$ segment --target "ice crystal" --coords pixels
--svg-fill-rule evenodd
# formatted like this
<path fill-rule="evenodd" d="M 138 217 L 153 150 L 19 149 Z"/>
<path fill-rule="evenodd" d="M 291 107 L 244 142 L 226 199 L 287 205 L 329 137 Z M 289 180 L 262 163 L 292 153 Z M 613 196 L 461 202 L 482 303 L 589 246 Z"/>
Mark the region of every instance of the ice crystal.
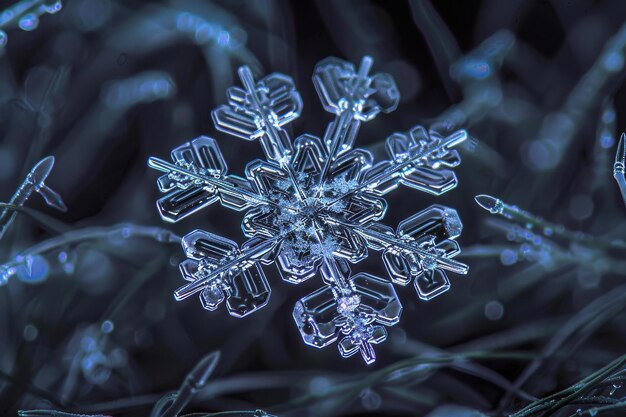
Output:
<path fill-rule="evenodd" d="M 462 224 L 455 210 L 437 205 L 431 206 L 400 222 L 396 230 L 379 222 L 388 208 L 383 196 L 402 184 L 437 196 L 455 187 L 458 181 L 451 169 L 460 163 L 460 157 L 452 147 L 468 138 L 465 131 L 458 131 L 447 137 L 418 126 L 405 133 L 394 133 L 385 142 L 389 159 L 374 164 L 372 154 L 368 150 L 352 148 L 361 123 L 396 109 L 400 96 L 394 81 L 389 74 L 368 75 L 373 59 L 365 57 L 357 71 L 351 63 L 335 58 L 327 58 L 316 65 L 313 80 L 325 110 L 335 115 L 323 138 L 305 134 L 292 141 L 284 127 L 300 115 L 303 103 L 290 77 L 276 72 L 255 83 L 249 68 L 243 67 L 238 70 L 244 88 L 232 87 L 227 91 L 228 105 L 219 106 L 212 114 L 216 129 L 247 140 L 259 140 L 266 158 L 248 163 L 244 178 L 230 174 L 215 139 L 202 136 L 172 151 L 172 163 L 156 158 L 149 158 L 149 166 L 167 173 L 158 179 L 159 190 L 167 194 L 156 203 L 161 215 L 167 221 L 177 221 L 219 200 L 225 207 L 246 212 L 241 226 L 248 239 L 240 248 L 234 241 L 198 229 L 182 238 L 187 258 L 180 266 L 183 277 L 190 282 L 174 292 L 175 298 L 181 300 L 199 292 L 203 308 L 214 311 L 224 300 L 230 315 L 242 318 L 267 304 L 271 291 L 261 266 L 276 263 L 283 280 L 295 285 L 320 274 L 324 286 L 295 303 L 293 317 L 306 344 L 320 348 L 339 340 L 340 355 L 347 357 L 359 352 L 368 364 L 376 360 L 372 346 L 387 338 L 386 327 L 398 323 L 402 308 L 392 284 L 407 285 L 412 281 L 420 299 L 429 300 L 449 289 L 450 283 L 444 270 L 465 274 L 468 266 L 451 259 L 461 251 L 454 239 L 461 234 Z M 364 273 L 351 276 L 349 264 L 355 264 L 368 256 L 368 250 L 381 251 L 390 280 Z"/>

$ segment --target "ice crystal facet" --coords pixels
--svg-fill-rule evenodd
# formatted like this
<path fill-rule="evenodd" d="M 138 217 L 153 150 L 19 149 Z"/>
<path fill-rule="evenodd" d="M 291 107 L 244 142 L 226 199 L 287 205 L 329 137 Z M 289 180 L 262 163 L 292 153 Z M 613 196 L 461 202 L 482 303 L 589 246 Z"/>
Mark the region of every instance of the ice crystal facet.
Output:
<path fill-rule="evenodd" d="M 374 164 L 372 154 L 368 150 L 352 148 L 361 123 L 396 109 L 400 96 L 394 81 L 389 74 L 369 75 L 373 60 L 366 56 L 357 70 L 351 63 L 335 58 L 325 59 L 316 66 L 313 81 L 325 110 L 336 115 L 322 138 L 305 134 L 292 141 L 283 127 L 301 114 L 302 102 L 290 77 L 275 73 L 255 82 L 248 67 L 240 67 L 239 74 L 244 88 L 232 87 L 227 91 L 228 105 L 219 106 L 212 114 L 216 129 L 247 140 L 260 140 L 266 160 L 254 160 L 247 165 L 244 178 L 230 174 L 215 140 L 202 136 L 173 150 L 172 163 L 150 157 L 149 166 L 166 173 L 158 181 L 159 189 L 167 195 L 156 202 L 161 216 L 168 221 L 177 221 L 219 200 L 227 208 L 246 211 L 242 224 L 244 235 L 250 239 L 240 246 L 232 241 L 205 231 L 195 230 L 182 239 L 187 258 L 180 266 L 183 277 L 190 282 L 173 293 L 179 301 L 199 292 L 203 308 L 214 310 L 224 301 L 231 316 L 244 317 L 267 304 L 271 291 L 261 266 L 276 263 L 282 279 L 295 285 L 320 274 L 324 286 L 296 303 L 293 316 L 305 343 L 320 348 L 339 340 L 340 355 L 347 357 L 360 352 L 367 364 L 376 360 L 372 345 L 386 340 L 386 327 L 398 323 L 402 308 L 392 284 L 407 285 L 412 281 L 420 299 L 429 300 L 450 288 L 445 270 L 466 275 L 469 267 L 452 259 L 460 250 L 454 239 L 461 234 L 462 224 L 455 210 L 437 205 L 429 207 L 401 222 L 395 230 L 379 222 L 388 210 L 383 196 L 402 184 L 437 196 L 455 187 L 458 181 L 451 169 L 460 163 L 460 157 L 452 147 L 468 138 L 464 130 L 446 137 L 418 126 L 405 133 L 394 133 L 386 141 L 389 159 Z M 390 280 L 363 273 L 352 276 L 349 265 L 367 258 L 369 250 L 381 251 Z"/>

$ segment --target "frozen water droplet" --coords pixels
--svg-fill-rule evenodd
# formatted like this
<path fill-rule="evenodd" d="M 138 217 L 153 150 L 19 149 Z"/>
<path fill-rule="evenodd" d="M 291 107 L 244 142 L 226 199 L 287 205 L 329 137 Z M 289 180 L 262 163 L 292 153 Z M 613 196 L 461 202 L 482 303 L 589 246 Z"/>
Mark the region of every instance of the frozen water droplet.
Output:
<path fill-rule="evenodd" d="M 23 30 L 26 31 L 30 31 L 34 30 L 38 27 L 39 23 L 39 19 L 36 15 L 32 13 L 28 13 L 21 17 L 18 22 L 18 26 Z"/>
<path fill-rule="evenodd" d="M 506 249 L 501 252 L 500 256 L 500 260 L 502 264 L 508 266 L 512 265 L 516 263 L 518 259 L 517 254 L 517 252 L 510 249 Z"/>
<path fill-rule="evenodd" d="M 112 321 L 108 320 L 107 320 L 103 322 L 101 326 L 101 331 L 106 334 L 107 334 L 111 333 L 114 329 L 114 324 Z"/>
<path fill-rule="evenodd" d="M 23 333 L 23 337 L 25 341 L 31 342 L 35 340 L 38 336 L 38 331 L 37 327 L 31 324 L 29 324 L 25 326 Z"/>
<path fill-rule="evenodd" d="M 491 301 L 487 302 L 484 309 L 484 313 L 486 317 L 490 320 L 494 321 L 499 320 L 503 317 L 504 311 L 504 306 L 500 302 L 496 300 Z"/>
<path fill-rule="evenodd" d="M 368 410 L 376 410 L 381 407 L 382 401 L 380 395 L 371 389 L 367 389 L 361 392 L 361 401 L 364 408 Z"/>
<path fill-rule="evenodd" d="M 316 396 L 322 396 L 326 395 L 329 391 L 331 386 L 331 382 L 328 378 L 319 376 L 321 377 L 316 377 L 311 380 L 309 384 L 309 388 L 311 393 Z"/>
<path fill-rule="evenodd" d="M 607 71 L 612 72 L 619 72 L 624 66 L 624 55 L 619 52 L 613 52 L 606 56 L 603 62 L 604 67 Z"/>
<path fill-rule="evenodd" d="M 23 261 L 21 267 L 17 268 L 17 276 L 21 281 L 29 283 L 38 283 L 44 281 L 48 277 L 49 269 L 48 261 L 40 255 L 32 256 L 28 255 Z"/>

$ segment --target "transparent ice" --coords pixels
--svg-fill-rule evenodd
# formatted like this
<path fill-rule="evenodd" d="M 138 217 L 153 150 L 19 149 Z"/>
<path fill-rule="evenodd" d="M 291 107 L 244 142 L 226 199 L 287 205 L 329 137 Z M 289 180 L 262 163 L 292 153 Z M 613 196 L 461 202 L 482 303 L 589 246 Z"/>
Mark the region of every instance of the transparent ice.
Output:
<path fill-rule="evenodd" d="M 397 108 L 399 93 L 393 79 L 389 74 L 369 74 L 373 59 L 365 56 L 357 70 L 351 63 L 335 58 L 327 58 L 316 65 L 313 81 L 325 110 L 335 115 L 322 139 L 306 133 L 292 141 L 284 127 L 300 115 L 303 103 L 290 77 L 275 73 L 255 82 L 250 69 L 244 66 L 238 70 L 244 88 L 232 87 L 227 91 L 228 103 L 213 110 L 212 117 L 217 129 L 243 139 L 260 141 L 266 159 L 249 162 L 244 177 L 231 175 L 215 140 L 204 135 L 173 150 L 171 163 L 157 158 L 149 158 L 149 166 L 166 173 L 158 179 L 159 190 L 167 194 L 156 202 L 163 220 L 175 222 L 217 201 L 229 208 L 246 212 L 242 224 L 243 233 L 249 239 L 240 246 L 233 241 L 206 231 L 196 230 L 185 236 L 182 244 L 188 258 L 179 265 L 182 275 L 189 282 L 174 292 L 175 299 L 182 300 L 198 292 L 204 309 L 213 311 L 223 302 L 232 316 L 243 317 L 263 307 L 268 301 L 271 291 L 261 265 L 277 264 L 282 279 L 295 285 L 320 274 L 323 286 L 296 303 L 292 314 L 306 344 L 321 348 L 338 341 L 340 355 L 347 357 L 359 352 L 368 364 L 376 359 L 372 345 L 384 341 L 388 335 L 385 327 L 398 323 L 402 309 L 393 285 L 406 286 L 412 282 L 420 299 L 429 301 L 451 287 L 445 270 L 466 275 L 468 267 L 452 258 L 461 251 L 455 239 L 461 234 L 462 224 L 455 210 L 435 204 L 400 222 L 396 229 L 380 223 L 388 207 L 383 196 L 402 184 L 437 196 L 456 187 L 457 180 L 452 168 L 460 163 L 459 153 L 451 148 L 468 138 L 463 129 L 446 137 L 417 125 L 406 133 L 394 133 L 386 140 L 388 159 L 375 163 L 369 151 L 353 147 L 360 125 Z M 385 279 L 366 273 L 351 274 L 350 266 L 366 258 L 369 250 L 380 251 L 389 276 Z"/>

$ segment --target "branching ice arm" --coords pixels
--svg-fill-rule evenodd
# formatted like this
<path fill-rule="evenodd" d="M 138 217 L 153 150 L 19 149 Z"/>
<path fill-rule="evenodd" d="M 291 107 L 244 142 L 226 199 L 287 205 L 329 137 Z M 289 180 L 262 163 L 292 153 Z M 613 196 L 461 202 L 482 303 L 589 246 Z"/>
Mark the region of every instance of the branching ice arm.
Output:
<path fill-rule="evenodd" d="M 324 266 L 321 269 L 323 275 L 324 273 L 326 279 L 333 282 L 337 287 L 340 291 L 341 294 L 348 294 L 352 291 L 347 280 L 347 279 L 338 267 L 336 259 L 331 257 L 324 257 L 322 261 Z"/>
<path fill-rule="evenodd" d="M 465 130 L 459 130 L 443 140 L 439 142 L 434 146 L 428 147 L 421 149 L 416 145 L 410 149 L 408 154 L 403 161 L 392 161 L 389 167 L 379 173 L 367 178 L 357 186 L 334 198 L 323 206 L 326 208 L 340 200 L 364 190 L 376 188 L 382 182 L 399 175 L 406 170 L 414 170 L 425 165 L 424 161 L 429 157 L 463 142 L 469 137 Z"/>
<path fill-rule="evenodd" d="M 435 260 L 438 266 L 443 269 L 448 270 L 455 273 L 464 275 L 468 273 L 469 269 L 468 265 L 462 263 L 421 249 L 414 245 L 406 243 L 396 237 L 388 236 L 371 229 L 360 227 L 355 227 L 355 231 L 365 238 L 368 242 L 373 240 L 386 247 L 390 247 L 408 253 L 418 254 L 422 258 L 429 258 Z"/>
<path fill-rule="evenodd" d="M 181 301 L 202 290 L 213 280 L 231 272 L 235 271 L 239 272 L 249 268 L 257 262 L 254 258 L 258 258 L 264 254 L 270 252 L 280 241 L 282 236 L 278 235 L 273 238 L 264 241 L 258 245 L 249 247 L 243 250 L 233 259 L 215 269 L 206 277 L 194 281 L 181 287 L 174 292 L 174 296 L 177 301 Z"/>
<path fill-rule="evenodd" d="M 335 114 L 336 118 L 329 126 L 325 134 L 324 141 L 328 156 L 324 164 L 318 183 L 318 197 L 322 191 L 321 185 L 325 181 L 331 166 L 341 154 L 351 149 L 360 126 L 361 122 L 372 120 L 380 112 L 388 113 L 396 108 L 399 101 L 400 95 L 392 77 L 384 73 L 369 75 L 373 62 L 372 57 L 364 56 L 357 72 L 351 63 L 334 58 L 328 58 L 317 65 L 313 79 L 321 101 L 327 111 Z"/>
<path fill-rule="evenodd" d="M 276 118 L 272 117 L 271 110 L 264 108 L 258 95 L 256 87 L 250 68 L 246 66 L 241 66 L 238 72 L 244 86 L 253 102 L 257 112 L 263 118 L 264 135 L 271 144 L 271 149 L 274 149 L 282 157 L 278 159 L 279 164 L 286 172 L 299 200 L 304 201 L 306 197 L 297 180 L 294 173 L 293 168 L 290 163 L 290 159 L 292 151 L 290 142 L 285 140 L 286 134 L 283 129 L 278 126 Z"/>
<path fill-rule="evenodd" d="M 252 205 L 256 206 L 261 205 L 265 205 L 277 207 L 278 204 L 260 195 L 241 188 L 238 188 L 225 181 L 221 175 L 218 177 L 213 177 L 197 172 L 192 171 L 155 157 L 148 158 L 148 166 L 159 171 L 167 173 L 177 173 L 188 177 L 189 179 L 198 180 L 207 184 L 215 187 L 221 191 L 229 193 L 243 197 Z"/>
<path fill-rule="evenodd" d="M 403 241 L 395 237 L 379 232 L 371 225 L 364 227 L 356 224 L 339 221 L 338 219 L 327 217 L 325 219 L 328 223 L 342 226 L 353 230 L 366 239 L 369 245 L 372 242 L 378 245 L 386 247 L 392 247 L 400 251 L 417 254 L 422 258 L 427 257 L 436 261 L 439 267 L 458 274 L 467 274 L 469 270 L 468 266 L 462 263 L 421 249 L 416 246 Z"/>
<path fill-rule="evenodd" d="M 279 155 L 286 156 L 291 154 L 291 144 L 287 141 L 281 140 L 279 130 L 282 130 L 277 124 L 277 119 L 270 114 L 271 110 L 264 108 L 257 93 L 257 88 L 251 71 L 248 66 L 243 66 L 238 69 L 238 73 L 243 85 L 247 92 L 257 113 L 262 119 L 263 132 L 268 138 Z"/>
<path fill-rule="evenodd" d="M 624 143 L 626 139 L 626 134 L 622 133 L 618 145 L 613 169 L 613 173 L 614 177 L 617 182 L 625 205 L 626 205 L 626 182 L 625 175 L 626 153 L 625 145 Z"/>
<path fill-rule="evenodd" d="M 351 80 L 349 91 L 346 91 L 346 97 L 341 98 L 342 105 L 338 107 L 336 120 L 331 123 L 325 139 L 326 145 L 328 149 L 328 156 L 322 169 L 318 185 L 322 185 L 325 180 L 330 167 L 336 158 L 343 149 L 340 149 L 340 144 L 345 144 L 347 134 L 356 135 L 360 125 L 360 120 L 356 118 L 359 107 L 365 100 L 370 81 L 368 75 L 373 63 L 373 58 L 366 56 L 362 59 L 357 75 Z M 321 193 L 321 186 L 317 194 Z"/>
<path fill-rule="evenodd" d="M 342 318 L 346 327 L 343 332 L 348 334 L 347 339 L 358 346 L 358 350 L 367 364 L 373 363 L 377 359 L 372 344 L 376 342 L 372 340 L 372 336 L 369 332 L 372 327 L 370 323 L 358 314 L 356 310 L 361 302 L 361 298 L 355 290 L 354 285 L 347 275 L 341 271 L 337 262 L 334 258 L 323 258 L 322 274 L 326 275 L 326 279 L 332 282 L 337 287 L 333 287 L 332 293 L 336 303 L 337 312 Z M 353 353 L 346 353 L 345 354 L 350 355 Z M 341 348 L 342 343 L 340 343 L 340 352 Z"/>

